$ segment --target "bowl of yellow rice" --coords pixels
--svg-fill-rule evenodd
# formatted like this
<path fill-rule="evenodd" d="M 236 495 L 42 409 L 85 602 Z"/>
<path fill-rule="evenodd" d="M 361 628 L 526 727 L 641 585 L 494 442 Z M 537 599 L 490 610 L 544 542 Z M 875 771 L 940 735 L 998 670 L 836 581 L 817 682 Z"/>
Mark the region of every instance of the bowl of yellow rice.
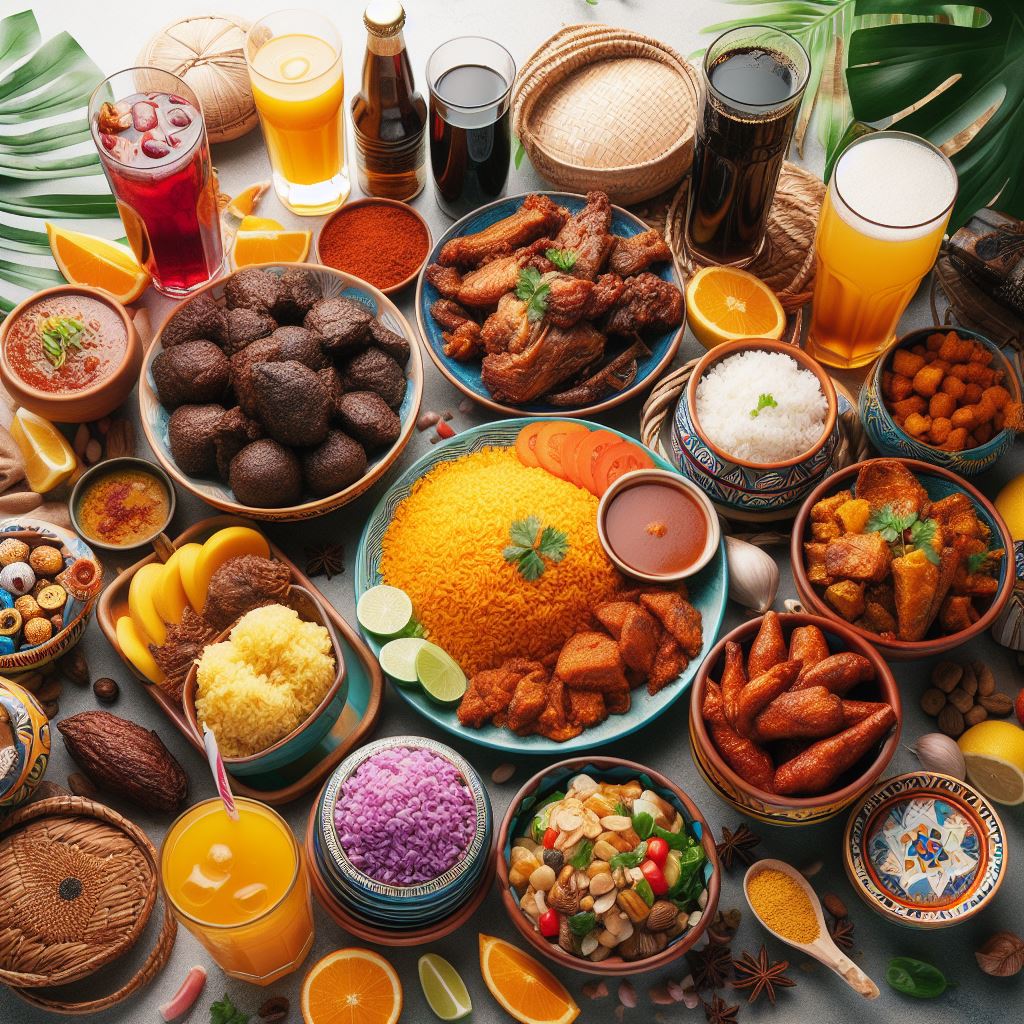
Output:
<path fill-rule="evenodd" d="M 531 418 L 487 423 L 462 432 L 433 448 L 395 481 L 368 519 L 357 553 L 354 575 L 356 598 L 381 582 L 400 588 L 411 598 L 415 616 L 427 637 L 453 657 L 468 677 L 513 658 L 543 659 L 575 633 L 591 627 L 593 608 L 620 593 L 626 583 L 602 549 L 597 530 L 597 497 L 541 468 L 524 466 L 513 451 L 516 437 Z M 708 566 L 689 582 L 689 599 L 703 619 L 703 648 L 676 681 L 654 695 L 635 700 L 626 714 L 615 714 L 574 738 L 560 743 L 539 735 L 521 736 L 491 724 L 472 729 L 461 725 L 453 708 L 435 704 L 419 687 L 395 686 L 396 691 L 421 714 L 449 733 L 493 749 L 519 753 L 560 753 L 603 746 L 637 730 L 664 712 L 686 689 L 718 633 L 725 609 L 727 578 L 724 551 L 720 548 Z M 509 541 L 510 523 L 533 516 L 566 535 L 566 555 L 534 579 L 528 579 L 502 554 Z M 382 639 L 364 632 L 368 644 L 379 655 Z M 651 454 L 659 468 L 672 469 L 666 461 Z"/>

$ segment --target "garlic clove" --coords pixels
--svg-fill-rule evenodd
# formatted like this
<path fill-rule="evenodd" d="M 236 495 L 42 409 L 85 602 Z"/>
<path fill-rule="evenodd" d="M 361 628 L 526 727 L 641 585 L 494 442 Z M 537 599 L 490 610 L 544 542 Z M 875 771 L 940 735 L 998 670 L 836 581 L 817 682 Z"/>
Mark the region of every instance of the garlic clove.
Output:
<path fill-rule="evenodd" d="M 956 741 L 950 737 L 941 733 L 929 733 L 921 736 L 911 748 L 919 759 L 923 768 L 962 780 L 966 780 L 966 770 L 964 757 Z"/>
<path fill-rule="evenodd" d="M 742 606 L 761 615 L 771 608 L 778 590 L 780 578 L 779 568 L 774 559 L 761 548 L 733 537 L 725 536 L 729 577 L 729 597 Z"/>

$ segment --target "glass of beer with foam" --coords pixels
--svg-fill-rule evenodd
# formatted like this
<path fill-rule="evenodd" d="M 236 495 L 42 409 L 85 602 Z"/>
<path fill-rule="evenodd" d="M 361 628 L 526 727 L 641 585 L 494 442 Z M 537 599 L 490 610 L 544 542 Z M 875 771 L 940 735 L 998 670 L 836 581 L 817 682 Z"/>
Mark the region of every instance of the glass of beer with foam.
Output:
<path fill-rule="evenodd" d="M 855 368 L 871 361 L 894 339 L 897 323 L 935 260 L 957 195 L 957 173 L 943 152 L 922 138 L 898 131 L 880 131 L 858 138 L 843 151 L 833 171 L 816 233 L 816 276 L 807 348 L 821 363 L 840 368 Z"/>

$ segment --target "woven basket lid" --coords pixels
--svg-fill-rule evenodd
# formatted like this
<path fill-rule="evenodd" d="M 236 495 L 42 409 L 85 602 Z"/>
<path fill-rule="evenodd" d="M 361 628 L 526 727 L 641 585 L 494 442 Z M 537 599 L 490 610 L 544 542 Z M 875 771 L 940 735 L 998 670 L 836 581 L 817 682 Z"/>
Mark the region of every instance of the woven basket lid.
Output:
<path fill-rule="evenodd" d="M 0 983 L 27 988 L 66 984 L 87 977 L 125 952 L 138 940 L 148 921 L 156 899 L 158 884 L 155 850 L 139 828 L 108 807 L 89 800 L 70 796 L 50 798 L 25 806 L 0 823 Z"/>

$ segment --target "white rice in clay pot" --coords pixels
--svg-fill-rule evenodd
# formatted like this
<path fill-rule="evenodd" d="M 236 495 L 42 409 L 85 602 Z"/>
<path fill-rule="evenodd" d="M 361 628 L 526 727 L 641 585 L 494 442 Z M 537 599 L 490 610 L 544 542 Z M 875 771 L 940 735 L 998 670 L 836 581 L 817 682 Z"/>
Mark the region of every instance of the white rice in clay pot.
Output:
<path fill-rule="evenodd" d="M 702 434 L 719 449 L 744 462 L 764 464 L 791 460 L 808 451 L 822 436 L 829 407 L 816 376 L 790 356 L 780 353 L 753 350 L 732 355 L 716 363 L 699 381 L 696 391 L 696 414 Z"/>

